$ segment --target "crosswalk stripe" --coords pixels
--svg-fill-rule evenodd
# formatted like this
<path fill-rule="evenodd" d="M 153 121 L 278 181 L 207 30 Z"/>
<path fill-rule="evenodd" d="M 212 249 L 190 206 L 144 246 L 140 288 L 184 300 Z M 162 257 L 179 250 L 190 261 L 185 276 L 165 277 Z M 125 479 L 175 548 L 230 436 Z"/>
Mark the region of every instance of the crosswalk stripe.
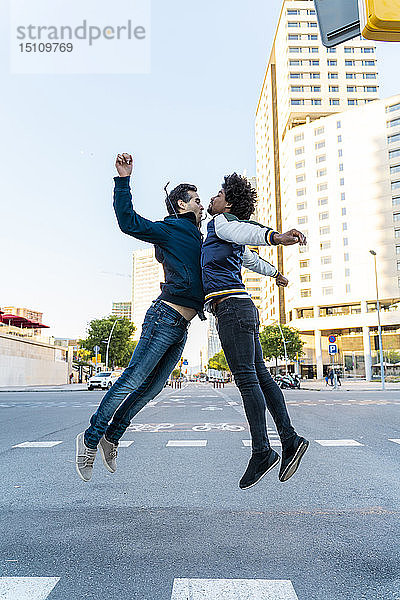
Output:
<path fill-rule="evenodd" d="M 165 445 L 168 447 L 205 447 L 207 444 L 207 440 L 169 440 L 167 444 Z"/>
<path fill-rule="evenodd" d="M 0 596 L 1 600 L 45 600 L 61 578 L 57 577 L 0 577 Z"/>
<path fill-rule="evenodd" d="M 281 442 L 278 440 L 270 440 L 270 445 L 273 446 L 281 446 Z M 243 446 L 246 447 L 251 447 L 251 440 L 242 440 Z"/>
<path fill-rule="evenodd" d="M 331 440 L 327 439 L 329 440 L 315 440 L 316 442 L 322 446 L 333 446 L 337 447 L 344 446 L 364 446 L 364 444 L 362 444 L 352 439 L 345 439 Z"/>
<path fill-rule="evenodd" d="M 13 446 L 11 447 L 16 448 L 49 448 L 53 447 L 62 443 L 62 441 L 51 441 L 33 442 L 27 441 Z"/>
<path fill-rule="evenodd" d="M 390 437 L 389 441 L 391 441 L 397 444 L 400 444 L 400 439 L 391 439 Z"/>
<path fill-rule="evenodd" d="M 120 441 L 118 445 L 119 448 L 127 448 L 131 446 L 134 442 L 133 440 L 127 440 L 123 441 Z"/>
<path fill-rule="evenodd" d="M 290 580 L 243 579 L 174 579 L 171 600 L 214 600 L 299 600 Z"/>

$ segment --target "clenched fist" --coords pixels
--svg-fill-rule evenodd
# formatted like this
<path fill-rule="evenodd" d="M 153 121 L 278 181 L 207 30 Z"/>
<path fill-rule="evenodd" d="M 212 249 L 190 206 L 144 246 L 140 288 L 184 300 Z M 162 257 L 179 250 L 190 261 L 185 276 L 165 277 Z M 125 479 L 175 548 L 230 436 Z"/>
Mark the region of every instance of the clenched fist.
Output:
<path fill-rule="evenodd" d="M 118 173 L 120 177 L 126 177 L 131 175 L 133 167 L 133 159 L 131 155 L 127 153 L 123 153 L 117 155 L 115 166 L 116 166 Z"/>
<path fill-rule="evenodd" d="M 286 278 L 279 272 L 276 278 L 276 284 L 280 287 L 286 287 L 288 284 L 288 279 Z"/>
<path fill-rule="evenodd" d="M 285 233 L 275 233 L 273 236 L 273 243 L 276 245 L 282 244 L 280 245 L 286 246 L 293 245 L 298 243 L 301 245 L 306 245 L 307 241 L 305 235 L 296 229 L 292 229 Z"/>

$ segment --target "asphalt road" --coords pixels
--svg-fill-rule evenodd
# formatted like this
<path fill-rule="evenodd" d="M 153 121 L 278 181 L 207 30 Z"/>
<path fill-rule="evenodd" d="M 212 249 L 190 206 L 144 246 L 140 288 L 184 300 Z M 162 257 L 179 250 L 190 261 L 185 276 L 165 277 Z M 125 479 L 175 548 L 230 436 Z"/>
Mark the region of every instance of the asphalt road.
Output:
<path fill-rule="evenodd" d="M 238 392 L 233 386 L 217 391 L 207 384 L 191 384 L 180 390 L 167 389 L 138 415 L 124 437 L 127 446 L 120 449 L 117 474 L 108 473 L 97 456 L 92 482 L 83 483 L 74 470 L 74 442 L 103 395 L 99 392 L 0 393 L 1 510 L 0 600 L 214 600 L 400 600 L 399 522 L 400 392 L 372 393 L 289 391 L 286 396 L 293 424 L 312 443 L 297 474 L 286 483 L 279 483 L 277 468 L 253 488 L 242 492 L 237 485 L 250 456 L 249 436 Z M 62 442 L 50 447 L 13 447 L 26 442 Z M 274 423 L 269 419 L 271 440 L 279 451 Z M 170 441 L 202 442 L 200 446 L 167 445 Z"/>

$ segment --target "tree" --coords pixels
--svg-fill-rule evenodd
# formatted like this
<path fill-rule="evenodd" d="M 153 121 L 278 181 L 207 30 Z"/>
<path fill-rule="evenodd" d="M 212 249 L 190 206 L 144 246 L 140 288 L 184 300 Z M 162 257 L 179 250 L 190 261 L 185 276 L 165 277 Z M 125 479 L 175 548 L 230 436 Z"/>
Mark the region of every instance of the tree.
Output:
<path fill-rule="evenodd" d="M 112 315 L 101 319 L 92 320 L 89 324 L 86 338 L 79 341 L 80 347 L 85 349 L 90 352 L 93 357 L 94 352 L 93 348 L 99 345 L 101 355 L 104 362 L 106 357 L 106 350 L 107 344 L 103 341 L 107 341 L 114 323 L 117 320 L 116 324 L 113 331 L 109 348 L 109 365 L 123 367 L 127 366 L 137 342 L 132 339 L 132 335 L 136 329 L 133 323 L 125 318 L 122 319 Z"/>
<path fill-rule="evenodd" d="M 221 351 L 216 354 L 211 358 L 209 359 L 208 366 L 210 369 L 214 369 L 220 371 L 228 371 L 230 370 L 224 353 L 222 349 Z"/>
<path fill-rule="evenodd" d="M 275 359 L 277 367 L 278 358 L 283 359 L 285 356 L 285 350 L 281 332 L 278 325 L 272 325 L 264 328 L 260 333 L 260 340 L 264 358 L 268 360 Z M 287 356 L 289 360 L 295 360 L 298 354 L 300 356 L 304 354 L 303 349 L 304 342 L 302 341 L 298 330 L 284 325 L 281 328 L 286 344 Z"/>
<path fill-rule="evenodd" d="M 180 375 L 180 370 L 179 368 L 175 368 L 172 372 L 171 377 L 173 379 L 179 379 Z"/>
<path fill-rule="evenodd" d="M 400 362 L 400 354 L 397 350 L 393 349 L 388 349 L 390 350 L 384 350 L 383 355 L 384 353 L 384 361 L 388 362 L 389 363 L 396 364 Z"/>

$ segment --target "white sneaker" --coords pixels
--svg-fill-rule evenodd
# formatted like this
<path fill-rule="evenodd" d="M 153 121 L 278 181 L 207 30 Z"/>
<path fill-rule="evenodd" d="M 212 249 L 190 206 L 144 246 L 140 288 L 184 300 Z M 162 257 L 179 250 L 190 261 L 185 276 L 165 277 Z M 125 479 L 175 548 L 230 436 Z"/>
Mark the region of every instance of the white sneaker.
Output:
<path fill-rule="evenodd" d="M 103 461 L 103 463 L 107 470 L 112 473 L 116 473 L 115 472 L 117 468 L 116 459 L 118 454 L 117 450 L 118 446 L 109 441 L 103 436 L 100 441 L 99 444 L 100 453 Z"/>
<path fill-rule="evenodd" d="M 84 442 L 84 431 L 76 436 L 76 470 L 81 479 L 86 482 L 90 480 L 92 476 L 93 468 L 93 464 L 96 456 L 97 450 L 91 449 L 86 446 Z"/>

